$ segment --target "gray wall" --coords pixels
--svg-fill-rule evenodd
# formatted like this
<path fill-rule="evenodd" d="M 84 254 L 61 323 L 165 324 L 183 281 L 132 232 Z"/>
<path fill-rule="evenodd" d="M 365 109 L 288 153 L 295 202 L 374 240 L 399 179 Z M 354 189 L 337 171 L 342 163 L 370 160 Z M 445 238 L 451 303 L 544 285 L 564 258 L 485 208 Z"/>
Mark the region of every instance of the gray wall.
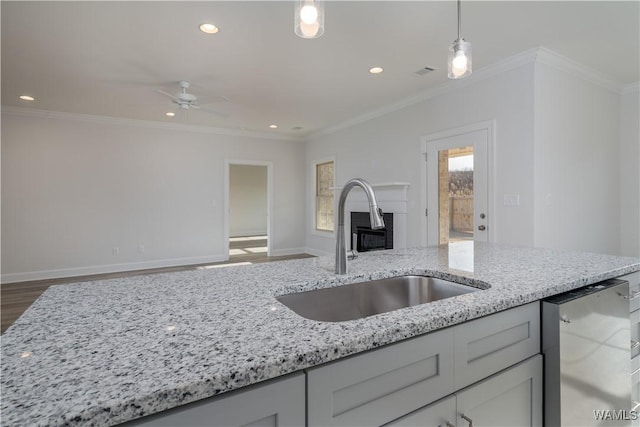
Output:
<path fill-rule="evenodd" d="M 2 278 L 5 282 L 217 261 L 225 259 L 228 242 L 224 239 L 225 159 L 241 159 L 273 162 L 274 216 L 271 242 L 274 255 L 298 252 L 304 247 L 304 206 L 289 203 L 292 198 L 304 199 L 304 145 L 298 142 L 237 135 L 219 134 L 193 127 L 164 127 L 150 123 L 48 113 L 15 113 L 2 109 Z"/>

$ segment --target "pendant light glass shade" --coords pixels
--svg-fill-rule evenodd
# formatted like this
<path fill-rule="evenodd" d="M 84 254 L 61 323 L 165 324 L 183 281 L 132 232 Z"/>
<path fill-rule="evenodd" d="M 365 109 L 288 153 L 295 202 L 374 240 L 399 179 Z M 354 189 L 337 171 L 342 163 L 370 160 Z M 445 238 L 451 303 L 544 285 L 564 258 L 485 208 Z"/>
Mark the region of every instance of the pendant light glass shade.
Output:
<path fill-rule="evenodd" d="M 471 75 L 472 71 L 472 53 L 471 44 L 462 38 L 461 33 L 461 13 L 460 0 L 457 0 L 457 7 L 458 29 L 458 37 L 449 48 L 448 69 L 448 77 L 451 79 L 459 79 Z"/>
<path fill-rule="evenodd" d="M 449 47 L 448 70 L 448 77 L 451 79 L 458 79 L 466 77 L 472 74 L 472 52 L 471 43 L 467 42 L 463 39 L 458 39 Z"/>
<path fill-rule="evenodd" d="M 295 34 L 302 38 L 317 38 L 323 35 L 324 31 L 324 2 L 321 0 L 296 0 L 294 26 Z"/>

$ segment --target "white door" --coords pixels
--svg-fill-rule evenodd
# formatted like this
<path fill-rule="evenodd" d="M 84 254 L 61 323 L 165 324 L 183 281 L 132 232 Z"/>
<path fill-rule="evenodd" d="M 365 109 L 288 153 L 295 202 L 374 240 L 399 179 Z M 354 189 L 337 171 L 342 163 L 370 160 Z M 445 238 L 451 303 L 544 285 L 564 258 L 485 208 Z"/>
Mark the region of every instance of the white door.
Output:
<path fill-rule="evenodd" d="M 458 241 L 489 241 L 488 182 L 488 129 L 480 129 L 463 133 L 426 141 L 427 187 L 427 245 L 447 244 Z"/>

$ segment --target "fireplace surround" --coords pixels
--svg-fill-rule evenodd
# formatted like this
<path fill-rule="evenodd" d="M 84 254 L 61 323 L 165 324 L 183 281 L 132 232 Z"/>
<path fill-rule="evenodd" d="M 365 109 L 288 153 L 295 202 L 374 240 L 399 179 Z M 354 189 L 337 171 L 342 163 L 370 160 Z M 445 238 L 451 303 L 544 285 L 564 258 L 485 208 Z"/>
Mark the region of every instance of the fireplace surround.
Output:
<path fill-rule="evenodd" d="M 393 213 L 384 213 L 383 217 L 385 224 L 385 228 L 375 230 L 371 229 L 370 224 L 369 212 L 351 212 L 350 216 L 351 228 L 351 244 L 350 248 L 362 252 L 377 250 L 393 249 Z"/>

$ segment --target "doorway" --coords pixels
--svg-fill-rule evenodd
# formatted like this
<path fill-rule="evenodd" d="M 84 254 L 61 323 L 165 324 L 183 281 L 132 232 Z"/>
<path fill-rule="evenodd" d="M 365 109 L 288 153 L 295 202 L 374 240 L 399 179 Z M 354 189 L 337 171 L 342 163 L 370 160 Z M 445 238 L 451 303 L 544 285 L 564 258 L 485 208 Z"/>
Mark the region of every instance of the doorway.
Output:
<path fill-rule="evenodd" d="M 423 177 L 426 179 L 425 211 L 426 219 L 424 226 L 423 243 L 430 245 L 438 245 L 468 241 L 491 241 L 489 230 L 490 215 L 489 211 L 489 136 L 492 131 L 492 123 L 450 131 L 428 136 L 423 139 L 423 147 L 426 159 Z"/>
<path fill-rule="evenodd" d="M 226 190 L 225 201 L 225 233 L 227 258 L 236 261 L 259 257 L 267 257 L 271 255 L 271 228 L 272 167 L 271 162 L 265 162 L 234 160 L 226 160 L 225 165 Z"/>

